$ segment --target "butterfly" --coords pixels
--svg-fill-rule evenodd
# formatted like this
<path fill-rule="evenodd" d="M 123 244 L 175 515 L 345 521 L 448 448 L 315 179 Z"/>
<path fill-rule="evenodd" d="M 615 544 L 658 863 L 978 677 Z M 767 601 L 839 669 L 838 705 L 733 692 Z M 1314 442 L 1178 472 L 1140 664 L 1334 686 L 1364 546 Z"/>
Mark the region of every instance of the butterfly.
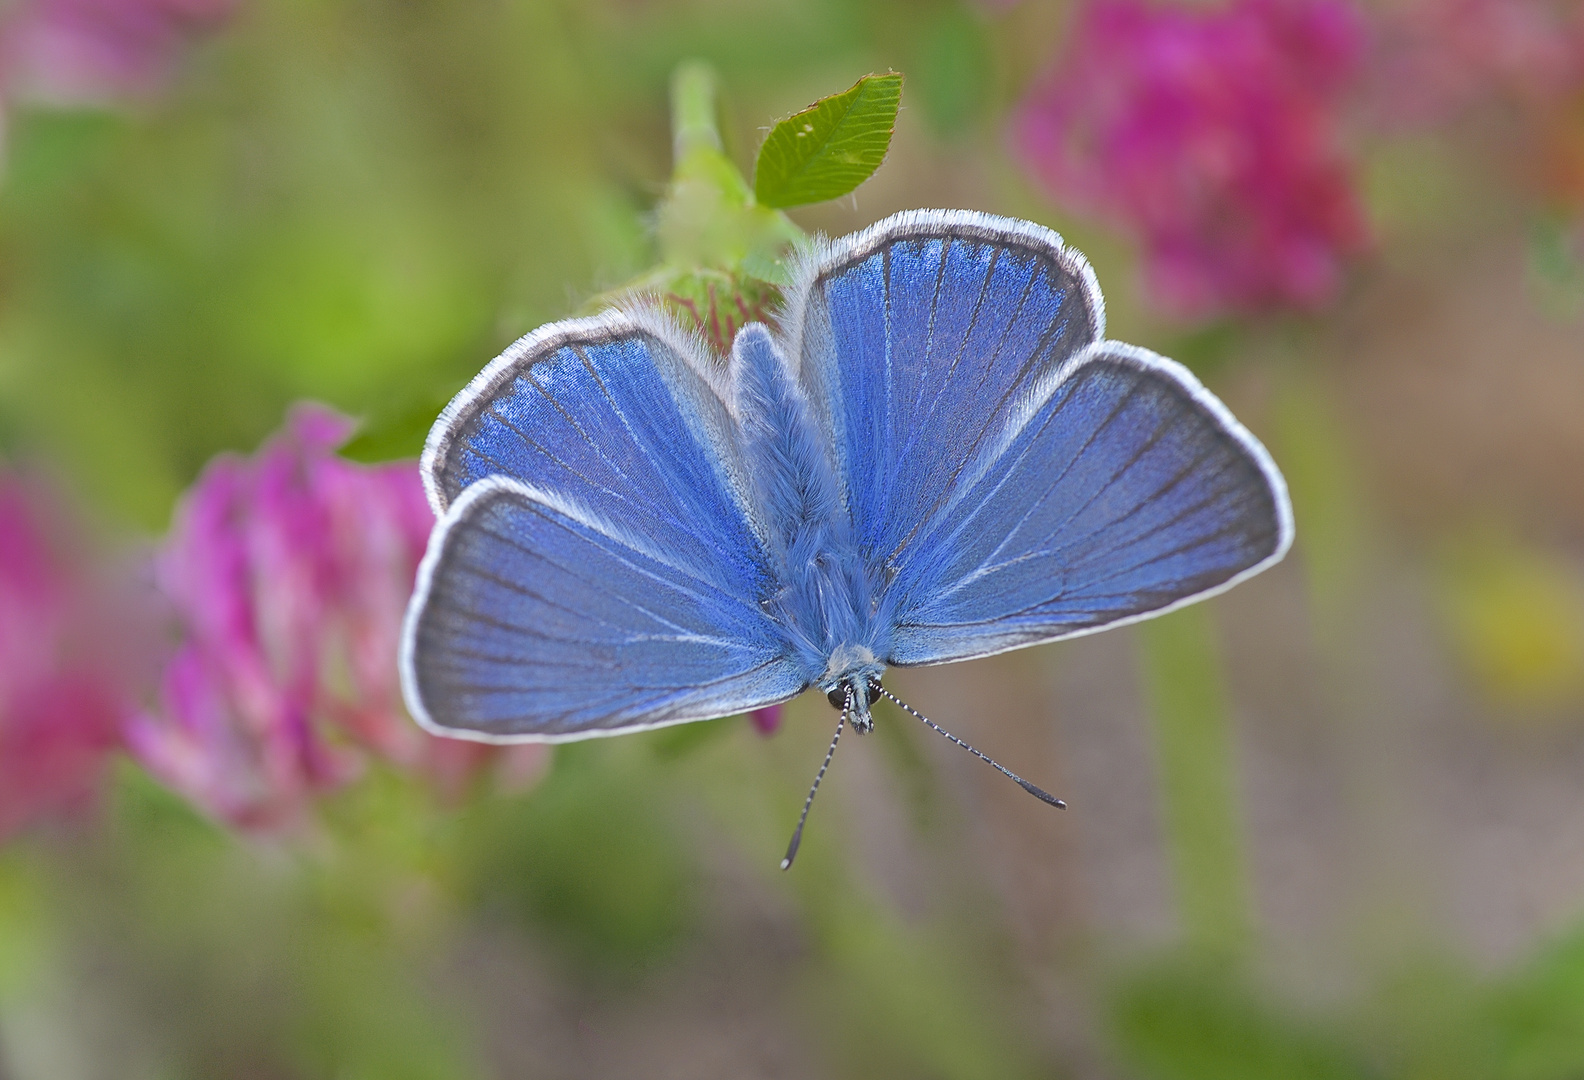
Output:
<path fill-rule="evenodd" d="M 437 520 L 405 620 L 400 659 L 405 698 L 416 721 L 437 734 L 494 742 L 579 740 L 745 713 L 817 688 L 840 712 L 836 731 L 782 866 L 791 865 L 811 803 L 846 723 L 865 733 L 882 694 L 1053 805 L 1062 803 L 900 703 L 880 682 L 887 668 L 956 661 L 1102 630 L 1156 615 L 1220 592 L 1280 560 L 1293 538 L 1285 481 L 1266 450 L 1185 367 L 1145 349 L 1105 339 L 1103 298 L 1089 263 L 1054 232 L 1033 223 L 962 211 L 909 211 L 801 254 L 775 328 L 751 322 L 738 332 L 726 363 L 652 304 L 546 325 L 516 342 L 465 387 L 436 420 L 419 465 Z"/>

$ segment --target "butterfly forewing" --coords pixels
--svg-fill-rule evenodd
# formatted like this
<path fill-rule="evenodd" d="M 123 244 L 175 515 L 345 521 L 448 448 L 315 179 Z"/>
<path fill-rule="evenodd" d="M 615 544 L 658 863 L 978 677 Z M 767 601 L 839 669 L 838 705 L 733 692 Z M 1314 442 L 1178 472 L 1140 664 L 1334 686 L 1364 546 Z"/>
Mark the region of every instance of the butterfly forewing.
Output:
<path fill-rule="evenodd" d="M 766 563 L 734 476 L 735 452 L 727 408 L 689 353 L 690 345 L 614 311 L 600 319 L 551 324 L 513 347 L 476 378 L 440 418 L 422 461 L 426 484 L 439 514 L 474 481 L 500 475 L 573 499 L 593 516 L 641 530 L 652 545 L 683 565 L 707 567 L 725 585 L 749 594 L 768 589 Z"/>
<path fill-rule="evenodd" d="M 1048 372 L 1101 336 L 1103 324 L 1102 302 L 1086 262 L 1046 229 L 961 212 L 901 214 L 837 246 L 829 256 L 805 269 L 805 291 L 793 304 L 791 349 L 830 432 L 862 554 L 885 566 L 895 563 L 919 526 L 959 489 L 985 441 L 995 437 L 1018 400 Z"/>

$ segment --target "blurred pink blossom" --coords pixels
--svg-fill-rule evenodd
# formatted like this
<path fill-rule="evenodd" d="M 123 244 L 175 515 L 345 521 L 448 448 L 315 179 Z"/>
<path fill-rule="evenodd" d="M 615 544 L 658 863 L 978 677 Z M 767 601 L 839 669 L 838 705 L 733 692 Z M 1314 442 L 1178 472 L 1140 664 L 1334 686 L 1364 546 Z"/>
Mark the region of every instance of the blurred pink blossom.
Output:
<path fill-rule="evenodd" d="M 146 95 L 164 83 L 185 45 L 222 24 L 234 8 L 234 0 L 16 0 L 0 19 L 0 75 L 7 96 L 63 103 L 97 102 Z"/>
<path fill-rule="evenodd" d="M 1443 121 L 1478 100 L 1495 95 L 1527 107 L 1544 109 L 1584 87 L 1584 5 L 1577 0 L 1408 0 L 1381 13 L 1375 60 L 1373 99 L 1378 120 L 1394 127 Z"/>
<path fill-rule="evenodd" d="M 116 747 L 124 714 L 121 681 L 98 639 L 104 620 L 65 522 L 41 488 L 0 471 L 0 838 L 48 811 L 76 807 L 90 800 L 104 771 L 107 754 Z"/>
<path fill-rule="evenodd" d="M 1136 0 L 1090 0 L 1079 9 L 1067 44 L 1054 67 L 1033 89 L 1013 120 L 1014 150 L 1068 212 L 1101 214 L 1143 244 L 1145 283 L 1162 304 L 1182 315 L 1201 316 L 1282 306 L 1316 307 L 1337 294 L 1348 258 L 1366 249 L 1369 235 L 1342 140 L 1340 113 L 1364 56 L 1364 22 L 1347 0 L 1239 0 L 1217 7 L 1159 7 Z"/>
<path fill-rule="evenodd" d="M 241 827 L 266 829 L 291 824 L 302 815 L 309 797 L 349 781 L 369 754 L 423 775 L 454 792 L 502 753 L 486 746 L 426 736 L 407 717 L 399 696 L 396 657 L 402 615 L 433 521 L 413 462 L 365 468 L 334 456 L 350 432 L 351 422 L 320 407 L 299 406 L 283 431 L 253 458 L 223 457 L 210 464 L 180 507 L 173 533 L 158 559 L 158 581 L 180 614 L 184 639 L 165 673 L 160 710 L 139 715 L 127 728 L 129 748 L 153 773 L 215 815 Z M 516 752 L 539 760 L 539 747 Z"/>
<path fill-rule="evenodd" d="M 783 706 L 778 704 L 755 710 L 750 713 L 750 720 L 756 731 L 761 735 L 767 737 L 774 735 L 780 728 L 783 717 Z"/>

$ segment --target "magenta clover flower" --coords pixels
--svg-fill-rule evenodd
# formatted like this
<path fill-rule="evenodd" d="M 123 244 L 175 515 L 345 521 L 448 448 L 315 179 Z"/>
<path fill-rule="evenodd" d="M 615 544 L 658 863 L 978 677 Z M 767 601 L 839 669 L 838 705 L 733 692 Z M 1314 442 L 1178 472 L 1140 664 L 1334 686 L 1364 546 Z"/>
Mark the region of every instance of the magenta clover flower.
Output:
<path fill-rule="evenodd" d="M 1337 295 L 1348 259 L 1366 248 L 1369 236 L 1342 141 L 1340 112 L 1364 56 L 1363 22 L 1346 0 L 1236 0 L 1219 7 L 1170 7 L 1129 0 L 1090 0 L 1080 8 L 1059 60 L 1022 103 L 1012 128 L 1015 152 L 1066 211 L 1100 215 L 1134 236 L 1142 246 L 1145 284 L 1162 305 L 1183 316 L 1200 317 L 1289 306 L 1315 308 Z"/>
<path fill-rule="evenodd" d="M 119 731 L 127 712 L 122 691 L 124 679 L 111 651 L 103 648 L 106 626 L 115 621 L 100 603 L 78 552 L 77 536 L 40 485 L 0 471 L 0 838 L 52 811 L 77 808 L 91 801 L 102 776 L 107 756 L 119 743 Z"/>
<path fill-rule="evenodd" d="M 219 818 L 245 828 L 272 829 L 299 821 L 311 796 L 348 782 L 369 755 L 424 775 L 448 790 L 458 789 L 501 753 L 483 746 L 427 736 L 406 716 L 399 694 L 396 660 L 402 614 L 433 522 L 414 462 L 368 467 L 347 462 L 333 453 L 351 431 L 351 422 L 322 408 L 302 405 L 293 411 L 284 430 L 250 460 L 227 455 L 211 463 L 184 500 L 157 566 L 158 581 L 179 614 L 183 638 L 164 675 L 160 709 L 141 714 L 126 729 L 130 749 L 151 772 Z M 515 750 L 518 767 L 542 760 L 542 748 Z"/>
<path fill-rule="evenodd" d="M 0 18 L 0 76 L 6 96 L 64 103 L 97 103 L 149 94 L 163 84 L 187 43 L 223 24 L 234 8 L 234 0 L 16 0 Z"/>
<path fill-rule="evenodd" d="M 749 714 L 752 725 L 759 734 L 766 737 L 772 736 L 778 732 L 782 723 L 784 707 L 778 704 L 755 710 Z"/>
<path fill-rule="evenodd" d="M 1530 111 L 1551 109 L 1584 89 L 1584 5 L 1575 0 L 1410 0 L 1383 13 L 1377 38 L 1373 92 L 1378 118 L 1392 127 L 1442 122 L 1481 99 L 1495 96 Z"/>

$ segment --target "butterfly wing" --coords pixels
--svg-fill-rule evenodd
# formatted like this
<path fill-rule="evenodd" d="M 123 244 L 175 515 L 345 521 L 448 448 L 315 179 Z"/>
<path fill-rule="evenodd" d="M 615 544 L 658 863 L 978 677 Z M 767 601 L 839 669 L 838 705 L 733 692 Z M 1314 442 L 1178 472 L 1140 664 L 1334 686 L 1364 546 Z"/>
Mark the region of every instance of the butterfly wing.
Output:
<path fill-rule="evenodd" d="M 810 269 L 793 342 L 806 379 L 825 407 L 855 526 L 885 591 L 892 626 L 890 663 L 918 664 L 960 659 L 1087 632 L 1161 612 L 1227 587 L 1279 559 L 1292 539 L 1291 515 L 1282 478 L 1263 449 L 1183 367 L 1142 350 L 1102 340 L 1103 304 L 1087 264 L 1045 229 L 977 214 L 904 214 L 839 247 Z"/>
<path fill-rule="evenodd" d="M 907 546 L 955 492 L 986 441 L 995 437 L 1012 405 L 1047 373 L 1103 335 L 1103 304 L 1092 272 L 1083 258 L 1039 226 L 960 211 L 915 211 L 894 216 L 836 245 L 803 268 L 789 308 L 789 347 L 832 443 L 861 554 L 873 564 L 894 572 Z"/>
<path fill-rule="evenodd" d="M 447 409 L 433 431 L 421 467 L 440 520 L 432 537 L 403 633 L 403 681 L 410 709 L 421 724 L 446 734 L 505 740 L 573 739 L 731 714 L 786 699 L 809 681 L 790 659 L 784 633 L 758 606 L 779 587 L 741 492 L 727 412 L 706 359 L 658 317 L 615 314 L 553 325 L 523 340 L 488 367 Z"/>
<path fill-rule="evenodd" d="M 1088 632 L 1157 614 L 1223 590 L 1279 560 L 1292 540 L 1292 519 L 1282 478 L 1264 449 L 1184 367 L 1144 350 L 1112 342 L 1098 343 L 1032 395 L 1024 416 L 1014 417 L 976 481 L 942 509 L 919 540 L 897 603 L 894 663 L 929 663 L 980 655 Z"/>

